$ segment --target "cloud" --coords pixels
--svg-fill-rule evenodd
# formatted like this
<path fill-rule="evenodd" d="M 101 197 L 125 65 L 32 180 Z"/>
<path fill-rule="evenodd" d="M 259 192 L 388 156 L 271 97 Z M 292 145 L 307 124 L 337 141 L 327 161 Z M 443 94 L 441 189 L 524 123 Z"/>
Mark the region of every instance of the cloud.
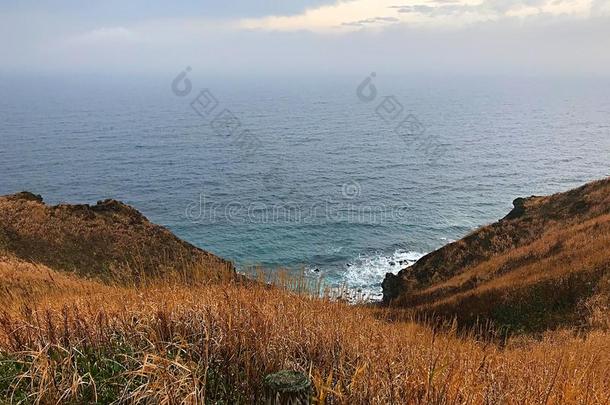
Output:
<path fill-rule="evenodd" d="M 449 4 L 441 3 L 441 6 L 433 6 L 420 4 L 400 6 L 393 6 L 397 11 L 399 13 L 413 13 L 435 17 L 438 16 L 457 15 L 472 12 L 480 11 L 479 6 L 475 6 L 464 4 Z"/>
<path fill-rule="evenodd" d="M 281 1 L 259 0 L 233 0 L 229 1 L 207 0 L 126 0 L 83 1 L 79 0 L 3 0 L 0 4 L 0 13 L 26 10 L 31 13 L 50 13 L 68 15 L 77 15 L 81 18 L 95 20 L 98 24 L 139 22 L 153 19 L 174 18 L 235 18 L 262 17 L 270 15 L 291 15 L 298 14 L 309 8 L 313 8 L 328 4 L 334 4 L 338 0 L 297 0 Z"/>
<path fill-rule="evenodd" d="M 116 43 L 135 42 L 138 40 L 138 36 L 132 31 L 124 27 L 102 27 L 68 38 L 67 42 L 74 44 L 83 44 L 108 43 Z"/>
<path fill-rule="evenodd" d="M 434 5 L 422 4 L 395 6 L 390 7 L 400 13 L 416 13 L 433 17 L 451 15 L 457 15 L 469 13 L 498 17 L 510 16 L 512 11 L 517 13 L 521 10 L 528 10 L 533 11 L 527 15 L 538 14 L 558 15 L 561 14 L 585 14 L 587 9 L 588 2 L 583 0 L 485 0 L 476 4 L 467 3 L 456 0 L 432 0 L 428 2 Z M 608 1 L 606 0 L 592 0 L 595 1 Z"/>
<path fill-rule="evenodd" d="M 595 16 L 599 16 L 610 15 L 610 0 L 593 0 L 591 4 L 591 14 Z"/>
<path fill-rule="evenodd" d="M 505 3 L 488 0 L 412 0 L 354 0 L 310 9 L 293 16 L 275 16 L 245 20 L 237 18 L 171 17 L 129 23 L 103 24 L 92 23 L 80 18 L 51 14 L 27 15 L 0 14 L 0 50 L 0 71 L 30 69 L 55 71 L 98 72 L 158 72 L 171 75 L 187 66 L 202 74 L 279 75 L 331 73 L 360 75 L 362 71 L 392 72 L 397 73 L 437 72 L 443 74 L 467 73 L 474 74 L 586 73 L 591 72 L 607 75 L 610 70 L 610 20 L 605 17 L 592 17 L 594 9 L 602 13 L 607 0 L 583 3 L 579 0 L 517 1 L 506 11 Z"/>
<path fill-rule="evenodd" d="M 291 31 L 306 30 L 320 32 L 331 31 L 335 28 L 353 29 L 382 26 L 384 22 L 401 23 L 412 25 L 455 26 L 509 17 L 524 17 L 538 14 L 552 16 L 562 15 L 583 16 L 589 13 L 591 1 L 598 2 L 609 0 L 546 0 L 423 0 L 398 6 L 395 0 L 353 0 L 325 6 L 307 9 L 302 14 L 287 16 L 271 16 L 260 18 L 242 20 L 242 26 L 248 28 Z"/>
<path fill-rule="evenodd" d="M 395 23 L 400 21 L 400 19 L 393 17 L 374 17 L 370 18 L 356 21 L 342 23 L 343 26 L 354 26 L 361 27 L 373 25 L 382 25 L 390 23 Z"/>

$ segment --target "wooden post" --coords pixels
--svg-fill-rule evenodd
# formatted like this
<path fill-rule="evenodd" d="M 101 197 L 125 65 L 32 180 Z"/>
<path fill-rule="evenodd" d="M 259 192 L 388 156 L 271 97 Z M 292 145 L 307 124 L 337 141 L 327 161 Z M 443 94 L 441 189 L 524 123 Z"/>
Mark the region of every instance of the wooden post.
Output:
<path fill-rule="evenodd" d="M 264 379 L 265 391 L 265 405 L 310 405 L 312 392 L 310 379 L 307 376 L 299 372 L 286 370 L 283 370 L 276 373 L 267 375 Z"/>

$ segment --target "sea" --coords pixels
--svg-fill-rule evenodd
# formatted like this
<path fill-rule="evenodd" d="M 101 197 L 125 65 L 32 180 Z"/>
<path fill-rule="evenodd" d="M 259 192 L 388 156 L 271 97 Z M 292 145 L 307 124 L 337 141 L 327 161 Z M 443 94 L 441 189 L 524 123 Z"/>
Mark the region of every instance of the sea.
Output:
<path fill-rule="evenodd" d="M 286 269 L 322 279 L 326 286 L 347 287 L 374 299 L 381 298 L 381 283 L 386 272 L 395 272 L 428 253 L 508 214 L 516 197 L 556 193 L 610 175 L 610 80 L 595 78 L 385 76 L 382 72 L 363 71 L 361 75 L 322 77 L 220 77 L 198 73 L 196 67 L 177 67 L 174 73 L 156 76 L 70 75 L 0 75 L 0 195 L 26 190 L 42 195 L 47 203 L 91 203 L 113 197 L 137 208 L 152 221 L 166 227 L 184 240 L 235 262 L 241 271 Z"/>

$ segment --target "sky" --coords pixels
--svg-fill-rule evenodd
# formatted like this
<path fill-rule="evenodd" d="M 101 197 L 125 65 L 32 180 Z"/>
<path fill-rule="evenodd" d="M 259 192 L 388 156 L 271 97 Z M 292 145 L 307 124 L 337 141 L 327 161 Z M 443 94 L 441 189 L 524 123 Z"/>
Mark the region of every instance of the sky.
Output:
<path fill-rule="evenodd" d="M 274 1 L 252 0 L 213 1 L 105 0 L 1 0 L 0 8 L 0 73 L 20 72 L 31 73 L 116 73 L 135 74 L 172 72 L 190 66 L 201 72 L 243 75 L 340 74 L 358 74 L 379 71 L 395 74 L 415 73 L 509 75 L 583 75 L 610 76 L 610 0 L 280 0 Z"/>

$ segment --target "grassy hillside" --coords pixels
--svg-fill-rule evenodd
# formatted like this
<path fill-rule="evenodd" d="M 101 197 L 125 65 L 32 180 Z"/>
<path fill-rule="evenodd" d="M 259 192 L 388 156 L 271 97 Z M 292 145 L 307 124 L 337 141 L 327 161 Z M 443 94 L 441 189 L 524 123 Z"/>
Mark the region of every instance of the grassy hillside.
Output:
<path fill-rule="evenodd" d="M 384 281 L 384 299 L 394 306 L 409 308 L 413 313 L 455 318 L 463 324 L 471 324 L 478 319 L 489 319 L 515 330 L 542 330 L 563 325 L 582 326 L 607 322 L 600 314 L 609 309 L 610 283 L 610 179 L 604 179 L 567 192 L 545 197 L 534 197 L 514 200 L 515 207 L 504 219 L 485 227 L 420 259 L 416 264 L 401 271 L 397 276 L 388 275 Z"/>
<path fill-rule="evenodd" d="M 81 403 L 244 403 L 257 403 L 263 398 L 262 377 L 280 369 L 300 370 L 312 378 L 316 403 L 359 404 L 608 404 L 610 389 L 610 334 L 601 330 L 578 336 L 568 330 L 547 333 L 537 339 L 522 337 L 509 339 L 502 344 L 470 335 L 457 334 L 455 328 L 442 331 L 408 321 L 397 321 L 395 310 L 346 304 L 256 284 L 245 286 L 227 280 L 186 285 L 177 282 L 150 284 L 136 288 L 98 285 L 81 281 L 38 267 L 31 269 L 21 261 L 11 271 L 22 279 L 11 285 L 12 292 L 0 288 L 0 301 L 5 302 L 10 293 L 13 310 L 0 311 L 0 402 Z"/>
<path fill-rule="evenodd" d="M 492 274 L 490 291 L 502 290 L 512 299 L 527 286 L 541 286 L 544 269 L 574 259 L 582 266 L 582 252 L 592 253 L 586 270 L 568 271 L 564 274 L 583 278 L 576 281 L 566 278 L 566 287 L 589 316 L 566 322 L 563 310 L 561 327 L 533 335 L 499 336 L 498 331 L 484 322 L 466 332 L 454 321 L 440 326 L 414 320 L 412 309 L 396 306 L 352 305 L 307 293 L 306 280 L 279 275 L 245 284 L 226 262 L 179 240 L 165 230 L 150 223 L 133 209 L 115 201 L 96 205 L 47 207 L 37 196 L 22 194 L 0 198 L 0 356 L 0 403 L 80 404 L 84 403 L 249 404 L 263 401 L 263 376 L 284 369 L 297 370 L 309 376 L 314 384 L 313 404 L 608 404 L 610 400 L 610 341 L 607 273 L 597 270 L 607 254 L 606 212 L 575 220 L 570 226 L 554 227 L 552 234 L 522 236 L 518 247 L 500 249 L 500 239 L 493 239 L 493 253 L 487 253 L 481 233 L 479 254 L 472 255 L 458 243 L 447 249 L 461 251 L 472 270 L 463 273 L 462 267 L 446 264 L 440 276 L 420 274 L 420 287 L 396 298 L 416 308 L 446 305 L 448 315 L 469 301 L 459 299 L 454 286 L 465 276 Z M 470 291 L 479 301 L 475 308 L 506 306 L 480 284 Z M 553 285 L 534 295 L 545 308 L 562 275 L 548 278 Z M 521 214 L 500 227 L 526 219 L 529 213 Z M 533 298 L 527 295 L 520 302 L 531 303 Z M 596 183 L 589 191 L 602 189 Z M 527 273 L 514 272 L 515 266 Z M 561 240 L 561 249 L 553 247 Z"/>
<path fill-rule="evenodd" d="M 67 205 L 47 206 L 40 196 L 25 192 L 0 198 L 0 253 L 10 254 L 21 259 L 46 265 L 57 270 L 65 270 L 88 276 L 100 277 L 108 279 L 140 279 L 162 275 L 170 270 L 173 274 L 179 267 L 185 275 L 191 274 L 194 265 L 211 273 L 227 271 L 232 268 L 231 263 L 179 239 L 166 229 L 150 222 L 139 212 L 133 208 L 115 200 L 100 201 L 95 205 Z"/>

